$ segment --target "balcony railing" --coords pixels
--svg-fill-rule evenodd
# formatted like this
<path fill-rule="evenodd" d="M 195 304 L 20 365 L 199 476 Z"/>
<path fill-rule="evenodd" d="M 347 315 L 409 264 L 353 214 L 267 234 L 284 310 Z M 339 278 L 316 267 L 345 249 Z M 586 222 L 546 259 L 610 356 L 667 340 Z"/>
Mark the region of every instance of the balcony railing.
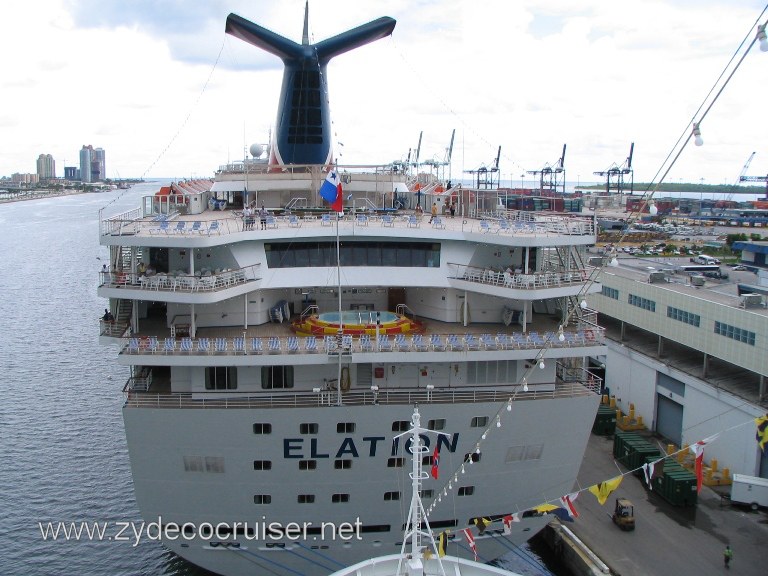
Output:
<path fill-rule="evenodd" d="M 596 388 L 589 382 L 559 382 L 552 386 L 530 386 L 528 391 L 523 391 L 522 385 L 498 385 L 494 387 L 477 387 L 421 389 L 387 389 L 376 391 L 350 391 L 342 394 L 342 404 L 347 405 L 377 405 L 390 404 L 407 405 L 431 403 L 446 404 L 493 402 L 523 401 L 580 397 L 597 393 Z M 249 394 L 235 393 L 225 396 L 217 393 L 209 399 L 189 393 L 150 393 L 133 390 L 126 383 L 126 407 L 142 408 L 247 409 L 289 408 L 327 406 L 335 405 L 338 399 L 336 391 L 323 389 L 305 392 L 276 394 L 271 392 Z"/>
<path fill-rule="evenodd" d="M 330 355 L 360 353 L 490 351 L 497 350 L 539 350 L 543 348 L 567 348 L 590 347 L 604 344 L 604 328 L 595 327 L 574 331 L 562 331 L 562 341 L 558 332 L 544 332 L 483 334 L 447 335 L 436 334 L 407 336 L 400 334 L 391 339 L 388 335 L 380 335 L 379 339 L 365 334 L 359 336 L 345 335 L 340 339 L 336 336 L 237 337 L 159 338 L 155 336 L 134 336 L 123 339 L 122 354 L 145 355 L 215 355 L 324 354 Z"/>
<path fill-rule="evenodd" d="M 588 279 L 592 268 L 576 269 L 566 271 L 536 272 L 525 274 L 521 271 L 509 272 L 498 271 L 491 269 L 470 266 L 452 263 L 447 264 L 454 270 L 452 277 L 470 282 L 488 285 L 519 289 L 534 289 L 563 287 L 580 285 Z"/>
<path fill-rule="evenodd" d="M 180 292 L 209 292 L 243 284 L 258 279 L 259 263 L 241 268 L 215 271 L 202 274 L 190 275 L 184 272 L 158 273 L 150 276 L 136 272 L 116 272 L 104 271 L 100 272 L 100 281 L 102 287 L 130 287 L 148 290 Z"/>

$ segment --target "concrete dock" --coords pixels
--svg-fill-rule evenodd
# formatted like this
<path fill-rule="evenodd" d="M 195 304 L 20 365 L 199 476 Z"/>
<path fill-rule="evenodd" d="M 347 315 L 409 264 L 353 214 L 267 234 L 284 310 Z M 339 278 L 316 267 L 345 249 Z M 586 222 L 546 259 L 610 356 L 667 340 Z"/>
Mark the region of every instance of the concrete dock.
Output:
<path fill-rule="evenodd" d="M 688 508 L 675 507 L 645 488 L 641 479 L 629 474 L 602 507 L 594 495 L 586 491 L 581 493 L 574 504 L 580 515 L 573 523 L 564 523 L 594 554 L 608 566 L 612 574 L 619 576 L 645 576 L 649 575 L 700 576 L 721 575 L 728 572 L 742 576 L 766 576 L 768 572 L 768 513 L 764 510 L 754 512 L 732 505 L 715 490 L 729 495 L 730 487 L 715 488 L 702 487 L 697 506 Z M 615 462 L 612 455 L 613 436 L 597 436 L 592 434 L 578 477 L 581 489 L 609 479 L 627 471 Z M 636 530 L 628 532 L 622 531 L 610 520 L 616 497 L 628 497 L 634 505 Z M 730 569 L 724 568 L 723 553 L 727 543 L 735 551 Z"/>

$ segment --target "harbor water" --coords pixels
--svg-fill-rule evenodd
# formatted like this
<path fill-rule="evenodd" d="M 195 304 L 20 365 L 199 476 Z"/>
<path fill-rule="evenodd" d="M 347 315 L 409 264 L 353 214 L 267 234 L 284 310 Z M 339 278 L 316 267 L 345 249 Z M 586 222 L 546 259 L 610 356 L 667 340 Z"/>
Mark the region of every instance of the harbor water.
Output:
<path fill-rule="evenodd" d="M 0 241 L 4 249 L 0 258 L 0 328 L 3 334 L 1 352 L 4 377 L 0 383 L 0 572 L 4 575 L 165 575 L 201 576 L 208 574 L 167 551 L 159 542 L 144 538 L 137 541 L 129 529 L 118 536 L 119 528 L 130 523 L 140 526 L 142 521 L 135 502 L 121 413 L 123 385 L 128 377 L 127 367 L 116 365 L 117 348 L 98 344 L 99 321 L 107 302 L 96 294 L 99 270 L 108 262 L 108 250 L 98 244 L 98 214 L 105 205 L 106 216 L 137 207 L 141 197 L 157 191 L 159 183 L 145 183 L 126 190 L 73 195 L 0 204 Z M 499 564 L 525 575 L 554 575 L 529 548 L 511 551 Z M 101 539 L 96 531 L 91 539 L 84 530 L 79 539 L 53 538 L 52 531 L 60 521 L 66 525 L 87 523 L 91 528 L 109 526 Z"/>

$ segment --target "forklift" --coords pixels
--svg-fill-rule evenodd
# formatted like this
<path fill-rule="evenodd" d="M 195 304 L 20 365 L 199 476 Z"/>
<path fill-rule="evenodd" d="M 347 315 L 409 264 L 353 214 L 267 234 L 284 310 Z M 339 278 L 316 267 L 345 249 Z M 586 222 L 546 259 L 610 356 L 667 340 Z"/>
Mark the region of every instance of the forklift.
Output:
<path fill-rule="evenodd" d="M 634 530 L 635 526 L 634 510 L 632 502 L 625 498 L 617 498 L 615 504 L 615 509 L 612 518 L 613 522 L 623 530 L 628 531 Z"/>

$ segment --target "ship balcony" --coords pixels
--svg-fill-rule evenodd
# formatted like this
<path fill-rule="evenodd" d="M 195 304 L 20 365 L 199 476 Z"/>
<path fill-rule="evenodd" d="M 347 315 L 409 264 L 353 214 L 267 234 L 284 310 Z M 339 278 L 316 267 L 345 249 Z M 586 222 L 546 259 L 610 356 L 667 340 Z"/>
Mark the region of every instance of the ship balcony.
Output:
<path fill-rule="evenodd" d="M 176 271 L 146 275 L 135 272 L 100 272 L 100 285 L 97 292 L 100 297 L 134 300 L 150 300 L 187 303 L 210 303 L 234 297 L 254 290 L 253 283 L 260 280 L 260 263 L 240 268 L 223 270 L 221 269 L 201 271 L 193 275 L 186 271 Z"/>
<path fill-rule="evenodd" d="M 453 263 L 447 263 L 452 272 L 449 275 L 452 287 L 465 290 L 516 299 L 540 299 L 580 295 L 586 282 L 596 277 L 598 269 L 593 267 L 567 270 L 525 273 L 521 270 L 508 272 Z M 587 293 L 601 292 L 601 285 L 596 281 L 587 284 Z"/>
<path fill-rule="evenodd" d="M 450 404 L 477 403 L 505 403 L 509 402 L 574 398 L 601 394 L 602 380 L 587 369 L 570 367 L 558 363 L 556 371 L 556 381 L 527 386 L 520 384 L 499 384 L 487 386 L 441 386 L 429 387 L 352 389 L 341 394 L 341 403 L 346 406 Z M 123 389 L 126 408 L 223 409 L 309 408 L 338 405 L 339 392 L 328 387 L 317 387 L 308 391 L 286 392 L 265 391 L 233 394 L 172 392 L 167 378 L 152 378 L 151 370 L 143 369 L 141 375 L 128 379 Z"/>
<path fill-rule="evenodd" d="M 605 353 L 604 328 L 583 321 L 577 329 L 520 332 L 508 330 L 504 332 L 492 331 L 489 325 L 478 325 L 462 328 L 462 332 L 449 333 L 433 331 L 408 335 L 398 334 L 393 337 L 383 334 L 377 338 L 371 335 L 317 336 L 276 335 L 274 324 L 239 329 L 235 328 L 201 328 L 196 337 L 142 334 L 119 338 L 121 345 L 119 363 L 129 365 L 155 366 L 172 365 L 264 365 L 338 363 L 340 354 L 345 362 L 444 362 L 460 353 L 466 360 L 531 360 L 543 349 L 543 359 L 581 357 Z"/>
<path fill-rule="evenodd" d="M 430 222 L 430 214 L 417 214 L 411 211 L 392 213 L 370 211 L 364 212 L 351 212 L 337 219 L 335 213 L 293 213 L 281 210 L 270 212 L 264 231 L 258 219 L 251 225 L 245 222 L 241 211 L 230 210 L 218 211 L 208 210 L 198 214 L 174 213 L 170 215 L 157 214 L 151 211 L 133 210 L 100 220 L 101 243 L 105 245 L 119 245 L 125 243 L 125 237 L 131 237 L 131 242 L 140 245 L 172 246 L 179 245 L 194 247 L 231 242 L 230 235 L 239 234 L 261 238 L 284 237 L 289 230 L 292 237 L 317 237 L 319 228 L 328 234 L 334 233 L 337 223 L 340 235 L 393 235 L 405 237 L 420 237 L 451 238 L 472 236 L 484 242 L 506 245 L 593 244 L 595 240 L 595 228 L 593 218 L 574 214 L 557 214 L 550 212 L 507 211 L 502 214 L 479 214 L 452 218 L 446 215 L 440 215 Z"/>

